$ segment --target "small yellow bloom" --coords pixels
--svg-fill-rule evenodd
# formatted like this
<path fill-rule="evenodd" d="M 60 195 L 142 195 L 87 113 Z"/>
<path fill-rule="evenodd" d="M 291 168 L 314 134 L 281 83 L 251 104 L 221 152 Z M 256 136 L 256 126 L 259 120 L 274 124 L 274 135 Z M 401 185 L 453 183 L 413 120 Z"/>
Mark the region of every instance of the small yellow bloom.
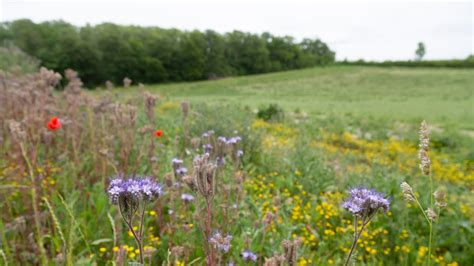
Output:
<path fill-rule="evenodd" d="M 118 252 L 120 250 L 119 247 L 115 246 L 115 248 L 114 246 L 112 250 L 115 252 Z"/>
<path fill-rule="evenodd" d="M 133 259 L 134 257 L 135 259 L 136 254 L 132 252 L 132 253 L 129 254 L 129 258 Z"/>
<path fill-rule="evenodd" d="M 102 247 L 98 250 L 102 253 L 104 253 L 108 250 L 104 247 Z"/>
<path fill-rule="evenodd" d="M 156 211 L 153 210 L 149 212 L 150 216 L 156 216 L 157 215 Z"/>

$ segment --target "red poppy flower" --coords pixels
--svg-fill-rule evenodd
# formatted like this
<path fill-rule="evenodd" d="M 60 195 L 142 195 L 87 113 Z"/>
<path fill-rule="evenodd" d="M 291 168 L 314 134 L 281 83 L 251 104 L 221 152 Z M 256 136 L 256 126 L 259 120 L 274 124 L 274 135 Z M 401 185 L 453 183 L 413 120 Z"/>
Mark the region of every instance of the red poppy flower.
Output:
<path fill-rule="evenodd" d="M 159 138 L 163 135 L 163 131 L 160 129 L 158 130 L 156 130 L 154 134 L 157 138 Z"/>
<path fill-rule="evenodd" d="M 49 130 L 54 131 L 60 128 L 61 128 L 61 124 L 58 118 L 57 117 L 53 117 L 48 123 L 47 126 Z"/>

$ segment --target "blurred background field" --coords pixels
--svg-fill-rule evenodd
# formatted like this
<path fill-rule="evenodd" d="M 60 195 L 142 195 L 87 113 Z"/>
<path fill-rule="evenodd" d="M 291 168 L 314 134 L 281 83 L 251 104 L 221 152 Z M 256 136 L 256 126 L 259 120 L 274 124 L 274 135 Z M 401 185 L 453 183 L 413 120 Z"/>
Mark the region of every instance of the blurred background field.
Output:
<path fill-rule="evenodd" d="M 474 69 L 449 69 L 384 67 L 339 66 L 325 67 L 245 77 L 227 78 L 220 80 L 147 86 L 148 90 L 156 92 L 173 100 L 187 100 L 193 103 L 224 104 L 236 104 L 256 109 L 262 105 L 270 103 L 278 104 L 288 111 L 298 110 L 315 115 L 325 115 L 332 114 L 352 116 L 357 118 L 368 117 L 405 122 L 417 122 L 424 119 L 443 127 L 454 127 L 468 130 L 473 129 L 474 121 L 473 105 L 474 101 L 473 85 L 474 81 Z M 120 94 L 124 97 L 135 94 L 134 88 L 120 89 Z"/>

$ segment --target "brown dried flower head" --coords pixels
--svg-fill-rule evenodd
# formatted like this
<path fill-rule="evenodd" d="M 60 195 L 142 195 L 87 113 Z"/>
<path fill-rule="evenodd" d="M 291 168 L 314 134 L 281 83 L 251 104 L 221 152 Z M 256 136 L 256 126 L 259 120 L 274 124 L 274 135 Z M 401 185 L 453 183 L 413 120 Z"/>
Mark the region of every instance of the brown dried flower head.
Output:
<path fill-rule="evenodd" d="M 431 163 L 429 156 L 429 133 L 428 126 L 426 122 L 427 121 L 422 121 L 420 128 L 419 135 L 419 152 L 418 156 L 420 160 L 420 168 L 422 172 L 422 174 L 427 175 L 431 174 L 430 173 Z"/>
<path fill-rule="evenodd" d="M 415 198 L 412 187 L 406 182 L 402 182 L 400 186 L 402 190 L 403 195 L 405 199 L 405 200 L 410 201 L 414 201 L 415 199 Z"/>
<path fill-rule="evenodd" d="M 126 76 L 123 80 L 123 84 L 125 88 L 131 87 L 129 86 L 132 84 L 132 80 L 127 77 Z"/>
<path fill-rule="evenodd" d="M 429 208 L 426 210 L 426 214 L 429 220 L 431 221 L 435 221 L 437 219 L 437 215 L 435 211 L 431 208 Z"/>
<path fill-rule="evenodd" d="M 193 181 L 198 191 L 204 198 L 208 199 L 213 197 L 215 190 L 215 174 L 217 167 L 214 163 L 209 162 L 209 154 L 205 154 L 200 156 L 196 156 L 193 162 Z"/>
<path fill-rule="evenodd" d="M 441 187 L 433 193 L 435 200 L 435 205 L 440 208 L 443 208 L 447 206 L 446 195 L 446 193 L 445 188 Z"/>

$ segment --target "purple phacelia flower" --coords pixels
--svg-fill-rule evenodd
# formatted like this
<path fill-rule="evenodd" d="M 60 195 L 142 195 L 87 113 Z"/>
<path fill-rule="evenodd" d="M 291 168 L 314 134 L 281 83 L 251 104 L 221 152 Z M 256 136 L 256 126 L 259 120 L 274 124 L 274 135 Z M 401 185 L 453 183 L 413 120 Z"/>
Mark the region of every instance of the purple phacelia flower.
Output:
<path fill-rule="evenodd" d="M 213 148 L 211 144 L 207 144 L 203 145 L 203 146 L 205 153 L 209 153 L 211 152 Z"/>
<path fill-rule="evenodd" d="M 251 261 L 256 262 L 257 260 L 257 255 L 249 250 L 244 250 L 241 254 L 242 257 L 244 261 L 248 262 Z"/>
<path fill-rule="evenodd" d="M 236 156 L 240 158 L 241 157 L 243 156 L 244 152 L 242 150 L 238 150 L 236 153 Z"/>
<path fill-rule="evenodd" d="M 232 238 L 231 234 L 224 237 L 220 232 L 215 232 L 213 236 L 209 239 L 209 241 L 214 247 L 216 249 L 223 252 L 223 253 L 227 253 L 229 250 L 231 246 L 230 241 L 231 243 Z"/>
<path fill-rule="evenodd" d="M 120 176 L 116 178 L 111 181 L 107 191 L 110 199 L 112 203 L 116 204 L 120 196 L 121 197 L 128 198 L 136 200 L 142 200 L 151 201 L 159 197 L 162 193 L 162 187 L 157 183 L 149 177 L 130 177 L 126 179 Z"/>
<path fill-rule="evenodd" d="M 341 205 L 354 215 L 361 217 L 370 216 L 380 209 L 386 212 L 389 208 L 390 202 L 383 194 L 376 191 L 372 189 L 362 188 L 354 188 L 349 190 L 350 194 L 349 198 Z"/>
<path fill-rule="evenodd" d="M 181 199 L 186 203 L 188 203 L 194 200 L 195 199 L 193 195 L 189 194 L 185 194 L 185 193 L 181 195 Z"/>
<path fill-rule="evenodd" d="M 183 160 L 175 158 L 172 160 L 172 162 L 173 166 L 178 165 L 178 166 L 182 164 L 183 164 Z"/>
<path fill-rule="evenodd" d="M 223 157 L 218 157 L 216 158 L 217 164 L 218 166 L 222 166 L 225 165 L 225 158 Z"/>
<path fill-rule="evenodd" d="M 180 168 L 176 169 L 176 173 L 179 175 L 183 175 L 187 173 L 188 171 L 189 170 L 185 167 L 178 167 Z"/>
<path fill-rule="evenodd" d="M 240 136 L 235 136 L 237 137 L 233 137 L 227 140 L 227 144 L 233 144 L 233 145 L 238 143 L 242 140 Z"/>

